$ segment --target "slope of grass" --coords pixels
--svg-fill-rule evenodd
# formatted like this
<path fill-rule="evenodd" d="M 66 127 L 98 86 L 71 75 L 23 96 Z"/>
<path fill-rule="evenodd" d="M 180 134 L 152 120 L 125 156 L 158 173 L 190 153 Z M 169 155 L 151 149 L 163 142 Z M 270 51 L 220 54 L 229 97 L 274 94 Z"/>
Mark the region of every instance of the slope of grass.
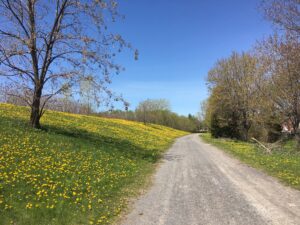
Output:
<path fill-rule="evenodd" d="M 212 138 L 210 134 L 202 134 L 201 137 L 203 140 L 216 146 L 224 150 L 234 156 L 238 158 L 242 161 L 254 167 L 265 171 L 271 175 L 278 178 L 285 183 L 295 188 L 300 190 L 300 153 L 295 147 L 295 143 L 291 142 L 288 142 L 283 145 L 281 150 L 274 151 L 270 154 L 265 153 L 262 149 L 258 148 L 255 144 L 227 139 L 217 138 Z"/>
<path fill-rule="evenodd" d="M 162 152 L 167 149 L 175 138 L 187 133 L 156 125 L 145 126 L 144 124 L 122 120 L 111 119 L 47 111 L 42 120 L 44 130 L 35 130 L 28 127 L 27 123 L 29 112 L 28 108 L 4 104 L 0 104 L 0 224 L 31 225 L 47 224 L 51 225 L 78 224 L 110 224 L 126 205 L 127 198 L 135 193 L 144 183 L 145 179 L 154 169 L 154 164 L 159 158 Z"/>

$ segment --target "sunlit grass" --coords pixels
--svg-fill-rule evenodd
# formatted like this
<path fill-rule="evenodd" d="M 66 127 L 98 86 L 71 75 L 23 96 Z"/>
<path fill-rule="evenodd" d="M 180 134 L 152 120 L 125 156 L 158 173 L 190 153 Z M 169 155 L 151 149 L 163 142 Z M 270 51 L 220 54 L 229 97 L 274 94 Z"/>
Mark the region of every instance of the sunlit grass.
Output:
<path fill-rule="evenodd" d="M 42 119 L 44 130 L 35 130 L 28 127 L 27 123 L 29 112 L 28 108 L 4 104 L 0 104 L 0 224 L 32 225 L 45 224 L 55 225 L 72 224 L 110 224 L 115 218 L 126 206 L 128 197 L 136 192 L 136 187 L 140 187 L 144 183 L 146 175 L 153 171 L 154 164 L 159 158 L 162 152 L 167 149 L 175 138 L 186 133 L 157 125 L 146 126 L 140 123 L 120 120 L 78 115 L 48 111 Z"/>
<path fill-rule="evenodd" d="M 295 142 L 291 141 L 287 142 L 283 144 L 280 150 L 278 149 L 270 154 L 265 153 L 262 149 L 258 148 L 255 144 L 227 139 L 218 139 L 212 138 L 210 134 L 202 134 L 201 137 L 203 140 L 216 146 L 235 156 L 244 162 L 254 167 L 261 169 L 265 171 L 271 175 L 278 178 L 285 183 L 295 188 L 300 190 L 300 152 L 296 148 Z"/>

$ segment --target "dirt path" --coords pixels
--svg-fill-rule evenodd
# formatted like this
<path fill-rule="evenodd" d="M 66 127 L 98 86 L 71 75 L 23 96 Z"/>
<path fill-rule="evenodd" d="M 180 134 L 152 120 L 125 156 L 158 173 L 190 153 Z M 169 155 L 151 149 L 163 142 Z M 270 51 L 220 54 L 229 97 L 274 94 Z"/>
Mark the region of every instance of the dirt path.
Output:
<path fill-rule="evenodd" d="M 300 192 L 284 186 L 272 178 L 262 173 L 239 162 L 211 145 L 203 143 L 198 136 L 193 134 L 179 139 L 165 156 L 163 163 L 155 176 L 154 185 L 146 194 L 136 201 L 133 210 L 124 220 L 122 224 L 127 225 L 217 225 L 233 224 L 240 225 L 262 225 L 266 224 L 291 225 L 300 225 Z"/>

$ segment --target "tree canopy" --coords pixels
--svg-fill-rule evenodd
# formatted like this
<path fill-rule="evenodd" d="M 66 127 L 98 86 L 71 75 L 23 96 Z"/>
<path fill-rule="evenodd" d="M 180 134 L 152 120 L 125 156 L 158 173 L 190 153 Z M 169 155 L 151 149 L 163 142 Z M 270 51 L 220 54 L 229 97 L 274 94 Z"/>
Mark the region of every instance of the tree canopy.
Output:
<path fill-rule="evenodd" d="M 132 48 L 120 35 L 110 32 L 108 26 L 118 18 L 118 3 L 114 0 L 101 1 L 95 0 L 88 1 L 80 0 L 56 0 L 46 1 L 28 0 L 24 1 L 0 0 L 0 76 L 5 78 L 6 91 L 17 90 L 19 91 L 7 93 L 22 98 L 31 108 L 31 117 L 30 122 L 33 127 L 40 127 L 40 118 L 43 114 L 45 105 L 54 96 L 70 88 L 74 93 L 78 92 L 82 81 L 89 79 L 92 88 L 97 90 L 96 94 L 99 98 L 104 92 L 109 99 L 123 100 L 121 97 L 116 97 L 107 86 L 111 81 L 110 77 L 111 73 L 119 73 L 123 68 L 114 61 L 115 55 L 124 48 Z"/>

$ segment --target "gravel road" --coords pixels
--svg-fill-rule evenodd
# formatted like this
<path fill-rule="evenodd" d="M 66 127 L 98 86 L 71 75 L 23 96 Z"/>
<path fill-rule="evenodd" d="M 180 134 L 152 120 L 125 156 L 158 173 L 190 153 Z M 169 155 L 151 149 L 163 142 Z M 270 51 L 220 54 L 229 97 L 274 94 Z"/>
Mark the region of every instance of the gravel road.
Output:
<path fill-rule="evenodd" d="M 146 194 L 140 197 L 133 206 L 132 212 L 126 216 L 121 224 L 126 225 L 222 225 L 228 224 L 245 225 L 262 225 L 266 224 L 285 225 L 300 225 L 300 192 L 292 189 L 281 184 L 275 179 L 240 162 L 214 147 L 208 144 L 203 143 L 197 134 L 181 137 L 166 154 L 162 163 L 155 176 L 153 185 Z"/>

